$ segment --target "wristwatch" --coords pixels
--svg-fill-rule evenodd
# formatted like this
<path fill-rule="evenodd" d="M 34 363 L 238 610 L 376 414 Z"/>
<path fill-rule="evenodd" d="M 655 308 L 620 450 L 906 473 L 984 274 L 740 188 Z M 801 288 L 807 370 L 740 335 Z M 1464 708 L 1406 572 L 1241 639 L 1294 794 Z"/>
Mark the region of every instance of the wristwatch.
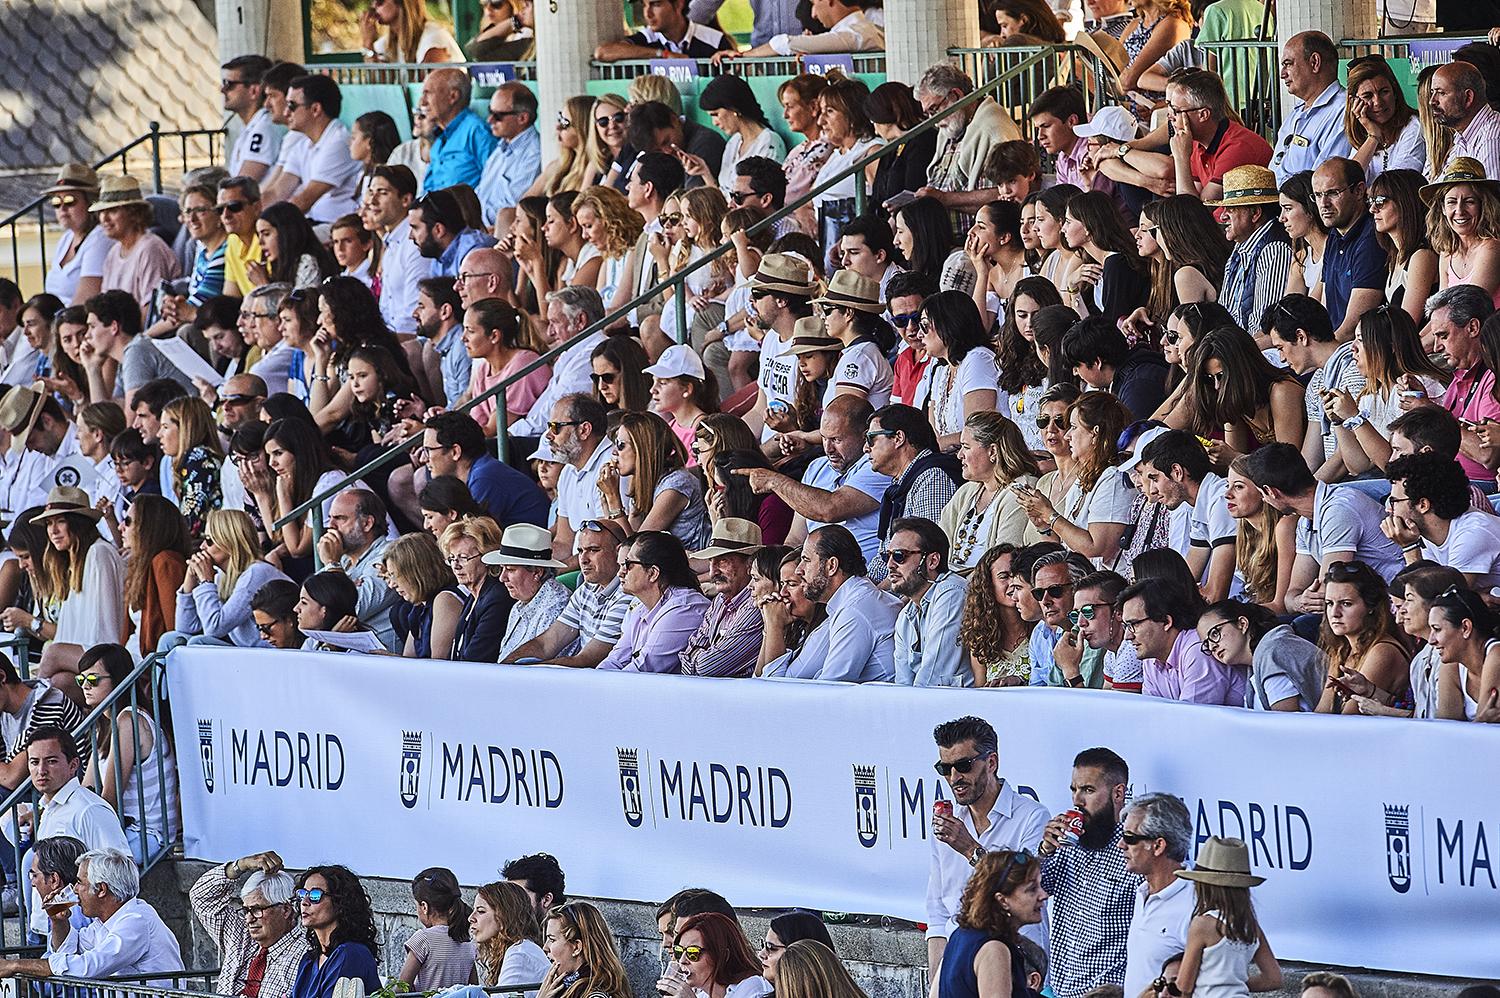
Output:
<path fill-rule="evenodd" d="M 1116 150 L 1117 158 L 1124 160 L 1131 150 L 1131 148 L 1127 142 L 1123 142 L 1118 145 Z"/>
<path fill-rule="evenodd" d="M 1342 428 L 1352 431 L 1356 430 L 1367 423 L 1367 418 L 1360 414 L 1356 414 L 1344 420 L 1340 424 Z"/>
<path fill-rule="evenodd" d="M 980 845 L 976 846 L 968 858 L 968 861 L 971 867 L 977 866 L 978 861 L 986 854 L 984 848 Z"/>

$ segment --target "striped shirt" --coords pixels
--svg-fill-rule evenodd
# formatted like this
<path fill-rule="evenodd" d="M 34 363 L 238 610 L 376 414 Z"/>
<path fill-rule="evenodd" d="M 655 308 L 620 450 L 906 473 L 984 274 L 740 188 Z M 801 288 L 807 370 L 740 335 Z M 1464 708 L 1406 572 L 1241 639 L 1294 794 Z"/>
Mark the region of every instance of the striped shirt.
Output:
<path fill-rule="evenodd" d="M 25 703 L 18 713 L 0 712 L 0 733 L 3 737 L 3 761 L 9 762 L 24 751 L 32 731 L 43 725 L 53 725 L 69 731 L 76 729 L 83 718 L 83 713 L 71 699 L 44 679 L 22 681 L 30 691 Z M 83 760 L 87 762 L 90 746 L 86 738 L 79 745 Z"/>
<path fill-rule="evenodd" d="M 733 678 L 748 677 L 753 673 L 762 640 L 763 620 L 748 585 L 727 601 L 721 594 L 712 600 L 702 622 L 688 643 L 681 656 L 681 674 Z"/>
<path fill-rule="evenodd" d="M 612 646 L 619 641 L 627 612 L 636 601 L 622 590 L 619 577 L 612 576 L 608 584 L 602 587 L 592 583 L 581 583 L 573 593 L 558 619 L 563 626 L 577 631 L 578 649 L 594 639 Z"/>
<path fill-rule="evenodd" d="M 1291 249 L 1274 216 L 1259 227 L 1245 243 L 1236 243 L 1226 264 L 1223 290 L 1219 299 L 1232 314 L 1241 327 L 1253 333 L 1260 330 L 1261 318 L 1265 310 L 1285 296 L 1291 259 Z"/>
<path fill-rule="evenodd" d="M 1486 176 L 1492 179 L 1500 176 L 1500 113 L 1487 104 L 1481 104 L 1480 109 L 1466 128 L 1454 135 L 1445 172 L 1457 157 L 1470 157 L 1479 161 L 1484 167 Z"/>

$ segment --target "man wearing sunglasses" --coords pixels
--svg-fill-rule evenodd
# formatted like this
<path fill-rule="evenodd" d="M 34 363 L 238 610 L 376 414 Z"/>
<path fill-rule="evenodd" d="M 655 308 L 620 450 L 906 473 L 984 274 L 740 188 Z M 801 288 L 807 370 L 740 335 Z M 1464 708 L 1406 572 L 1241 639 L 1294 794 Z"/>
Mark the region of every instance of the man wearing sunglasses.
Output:
<path fill-rule="evenodd" d="M 1064 551 L 1044 553 L 1031 567 L 1031 595 L 1041 608 L 1042 620 L 1033 630 L 1030 643 L 1032 668 L 1030 685 L 1082 688 L 1101 688 L 1103 684 L 1103 654 L 1091 648 L 1086 651 L 1077 630 L 1071 626 L 1069 615 L 1074 607 L 1074 587 L 1076 582 L 1091 572 L 1092 566 L 1086 558 Z"/>
<path fill-rule="evenodd" d="M 306 933 L 300 930 L 297 907 L 293 903 L 294 879 L 284 871 L 281 858 L 274 852 L 262 852 L 208 869 L 193 885 L 188 896 L 195 914 L 213 936 L 220 954 L 220 970 L 216 990 L 221 995 L 251 998 L 285 998 L 290 995 L 302 957 L 307 951 Z M 235 882 L 248 871 L 249 875 L 237 891 Z"/>
<path fill-rule="evenodd" d="M 263 264 L 264 256 L 256 231 L 256 224 L 262 208 L 262 192 L 260 184 L 254 179 L 246 176 L 231 176 L 218 184 L 216 205 L 223 225 L 228 234 L 225 251 L 225 274 L 224 293 L 242 298 L 250 294 L 257 286 L 249 280 L 247 264 L 252 263 Z"/>
<path fill-rule="evenodd" d="M 966 593 L 965 579 L 949 570 L 949 540 L 939 526 L 931 521 L 919 518 L 902 518 L 893 523 L 886 558 L 892 592 L 907 601 L 897 618 L 895 636 L 896 682 L 903 685 L 955 687 L 972 687 L 976 678 L 966 662 L 958 636 Z"/>
<path fill-rule="evenodd" d="M 488 117 L 490 130 L 497 142 L 485 163 L 476 191 L 480 199 L 486 223 L 503 238 L 508 234 L 519 202 L 541 172 L 542 163 L 540 134 L 536 126 L 537 114 L 537 98 L 523 83 L 509 82 L 497 88 L 490 100 Z"/>
<path fill-rule="evenodd" d="M 1117 604 L 1118 596 L 1127 586 L 1126 580 L 1115 572 L 1105 570 L 1090 574 L 1078 580 L 1074 586 L 1074 607 L 1067 617 L 1072 629 L 1087 647 L 1103 653 L 1103 672 L 1106 688 L 1118 691 L 1136 693 L 1141 692 L 1142 668 L 1133 645 L 1126 641 Z M 1060 658 L 1077 653 L 1071 645 L 1065 654 L 1060 642 L 1054 656 Z M 1060 667 L 1071 668 L 1071 664 L 1060 662 Z"/>
<path fill-rule="evenodd" d="M 1000 850 L 1036 850 L 1050 816 L 1044 806 L 1017 793 L 1008 781 L 998 777 L 998 738 L 992 725 L 977 716 L 966 716 L 937 725 L 933 733 L 938 750 L 937 773 L 949 784 L 952 806 L 951 817 L 934 813 L 926 903 L 929 977 L 936 980 L 948 937 L 955 930 L 961 899 L 975 864 L 985 852 Z M 1023 927 L 1021 934 L 1041 943 L 1041 925 Z"/>
<path fill-rule="evenodd" d="M 264 107 L 265 94 L 262 82 L 264 75 L 272 66 L 271 61 L 262 55 L 248 54 L 235 57 L 222 65 L 221 90 L 224 109 L 238 116 L 243 126 L 230 151 L 227 166 L 228 176 L 244 176 L 258 181 L 264 177 L 276 161 L 284 130 L 273 123 L 269 110 Z"/>
<path fill-rule="evenodd" d="M 1168 960 L 1185 951 L 1188 927 L 1194 912 L 1196 897 L 1191 882 L 1175 875 L 1183 867 L 1192 849 L 1194 830 L 1190 813 L 1181 798 L 1161 792 L 1136 796 L 1126 810 L 1120 845 L 1125 857 L 1125 870 L 1141 879 L 1135 893 L 1135 905 L 1126 940 L 1125 994 L 1140 996 Z"/>

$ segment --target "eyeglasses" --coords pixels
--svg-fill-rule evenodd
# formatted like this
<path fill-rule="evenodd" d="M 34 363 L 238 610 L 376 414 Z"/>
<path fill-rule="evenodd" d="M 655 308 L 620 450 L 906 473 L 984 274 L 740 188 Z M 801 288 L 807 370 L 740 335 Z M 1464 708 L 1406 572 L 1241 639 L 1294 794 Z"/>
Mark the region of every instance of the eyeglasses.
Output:
<path fill-rule="evenodd" d="M 236 200 L 227 202 L 217 205 L 217 211 L 221 214 L 227 213 L 232 214 L 237 214 L 246 208 L 248 202 Z"/>
<path fill-rule="evenodd" d="M 247 311 L 242 314 L 247 318 L 254 320 L 274 320 L 278 318 L 278 314 L 274 312 Z"/>
<path fill-rule="evenodd" d="M 1222 621 L 1210 629 L 1205 637 L 1200 643 L 1200 650 L 1206 655 L 1212 655 L 1214 647 L 1218 647 L 1220 640 L 1220 636 L 1224 627 L 1230 623 L 1229 621 Z"/>
<path fill-rule="evenodd" d="M 1066 593 L 1070 592 L 1073 587 L 1071 582 L 1064 584 L 1057 584 L 1042 588 L 1033 587 L 1030 591 L 1035 600 L 1040 601 L 1045 597 L 1055 600 L 1060 598 Z"/>
<path fill-rule="evenodd" d="M 479 554 L 471 554 L 469 555 L 450 555 L 443 560 L 451 567 L 457 568 L 469 563 L 482 556 Z"/>
<path fill-rule="evenodd" d="M 72 194 L 54 195 L 50 200 L 50 204 L 54 209 L 64 207 L 70 207 L 81 202 L 81 198 Z"/>
<path fill-rule="evenodd" d="M 546 425 L 548 431 L 555 435 L 561 432 L 562 429 L 568 427 L 575 427 L 581 425 L 581 421 L 572 420 L 566 421 L 548 421 Z"/>
<path fill-rule="evenodd" d="M 1147 841 L 1154 841 L 1162 836 L 1153 836 L 1135 833 L 1122 832 L 1121 837 L 1123 843 L 1127 845 L 1133 845 Z"/>
<path fill-rule="evenodd" d="M 89 689 L 98 685 L 105 677 L 92 673 L 86 673 L 76 676 L 77 685 L 81 688 Z"/>
<path fill-rule="evenodd" d="M 1174 115 L 1186 115 L 1198 110 L 1202 110 L 1207 109 L 1203 106 L 1199 106 L 1183 108 L 1175 107 L 1168 105 L 1169 112 Z"/>
<path fill-rule="evenodd" d="M 1394 510 L 1399 503 L 1408 503 L 1413 500 L 1409 497 L 1398 497 L 1392 494 L 1387 497 L 1385 504 L 1387 509 Z"/>
<path fill-rule="evenodd" d="M 883 429 L 879 430 L 867 431 L 865 434 L 865 443 L 872 446 L 876 439 L 883 437 L 892 437 L 902 431 L 896 430 L 888 430 Z"/>
<path fill-rule="evenodd" d="M 594 373 L 590 375 L 592 381 L 598 384 L 613 385 L 619 377 L 619 372 L 606 372 L 602 373 Z"/>
<path fill-rule="evenodd" d="M 1332 201 L 1344 193 L 1354 188 L 1358 184 L 1353 184 L 1321 191 L 1312 191 L 1312 197 L 1315 202 Z"/>
<path fill-rule="evenodd" d="M 658 216 L 659 220 L 663 226 L 676 226 L 682 223 L 684 215 L 680 212 L 672 212 L 670 213 L 663 213 Z"/>
<path fill-rule="evenodd" d="M 892 323 L 896 328 L 901 329 L 907 328 L 917 323 L 921 317 L 920 313 L 910 313 L 892 314 L 891 319 Z"/>
<path fill-rule="evenodd" d="M 1066 428 L 1067 424 L 1067 417 L 1064 413 L 1050 416 L 1046 414 L 1040 414 L 1035 417 L 1036 426 L 1041 430 L 1045 431 L 1053 427 L 1062 428 Z"/>
<path fill-rule="evenodd" d="M 627 114 L 623 110 L 609 115 L 598 116 L 594 119 L 597 126 L 602 129 L 612 124 L 623 124 L 627 119 Z"/>
<path fill-rule="evenodd" d="M 323 888 L 299 888 L 294 891 L 294 896 L 300 901 L 311 904 L 318 904 L 330 893 Z"/>
<path fill-rule="evenodd" d="M 1148 617 L 1131 620 L 1132 619 L 1122 619 L 1122 630 L 1127 634 L 1134 632 L 1137 627 L 1152 620 L 1153 619 Z"/>
<path fill-rule="evenodd" d="M 689 946 L 687 947 L 677 946 L 672 947 L 672 953 L 675 959 L 680 960 L 685 959 L 696 964 L 705 954 L 705 950 L 700 946 Z"/>
<path fill-rule="evenodd" d="M 255 920 L 264 916 L 268 912 L 284 906 L 281 905 L 263 905 L 253 906 L 241 904 L 240 906 L 248 920 Z"/>
<path fill-rule="evenodd" d="M 218 210 L 216 206 L 209 206 L 205 207 L 185 208 L 180 210 L 180 215 L 187 219 L 196 219 L 205 214 L 217 214 Z"/>
<path fill-rule="evenodd" d="M 459 272 L 456 276 L 456 280 L 460 282 L 466 282 L 469 280 L 499 276 L 490 272 Z"/>
<path fill-rule="evenodd" d="M 984 752 L 947 762 L 939 761 L 934 764 L 935 771 L 940 775 L 946 777 L 953 771 L 963 774 L 969 773 L 976 762 L 994 754 L 993 752 Z"/>
<path fill-rule="evenodd" d="M 912 556 L 922 557 L 932 552 L 924 551 L 909 551 L 892 548 L 887 551 L 884 556 L 887 562 L 897 565 L 904 565 Z"/>

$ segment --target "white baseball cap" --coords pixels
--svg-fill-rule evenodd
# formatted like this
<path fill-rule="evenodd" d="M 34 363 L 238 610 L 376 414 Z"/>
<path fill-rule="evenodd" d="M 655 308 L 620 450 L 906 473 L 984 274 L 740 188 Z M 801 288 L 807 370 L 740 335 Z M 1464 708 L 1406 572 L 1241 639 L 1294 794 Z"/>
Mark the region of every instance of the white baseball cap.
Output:
<path fill-rule="evenodd" d="M 1136 138 L 1139 133 L 1138 122 L 1128 109 L 1118 106 L 1108 106 L 1100 109 L 1088 123 L 1075 126 L 1074 131 L 1077 136 L 1086 137 L 1100 137 L 1124 141 Z"/>
<path fill-rule="evenodd" d="M 1131 455 L 1119 465 L 1120 470 L 1127 474 L 1135 469 L 1140 463 L 1146 446 L 1158 437 L 1172 429 L 1166 426 L 1155 426 L 1145 430 L 1136 437 Z"/>
<path fill-rule="evenodd" d="M 706 374 L 702 359 L 689 345 L 677 344 L 670 347 L 662 353 L 656 364 L 645 368 L 644 373 L 662 378 L 689 377 L 700 381 L 705 380 Z"/>
<path fill-rule="evenodd" d="M 545 432 L 539 439 L 538 445 L 530 460 L 563 464 L 568 463 L 555 453 L 548 442 Z"/>

